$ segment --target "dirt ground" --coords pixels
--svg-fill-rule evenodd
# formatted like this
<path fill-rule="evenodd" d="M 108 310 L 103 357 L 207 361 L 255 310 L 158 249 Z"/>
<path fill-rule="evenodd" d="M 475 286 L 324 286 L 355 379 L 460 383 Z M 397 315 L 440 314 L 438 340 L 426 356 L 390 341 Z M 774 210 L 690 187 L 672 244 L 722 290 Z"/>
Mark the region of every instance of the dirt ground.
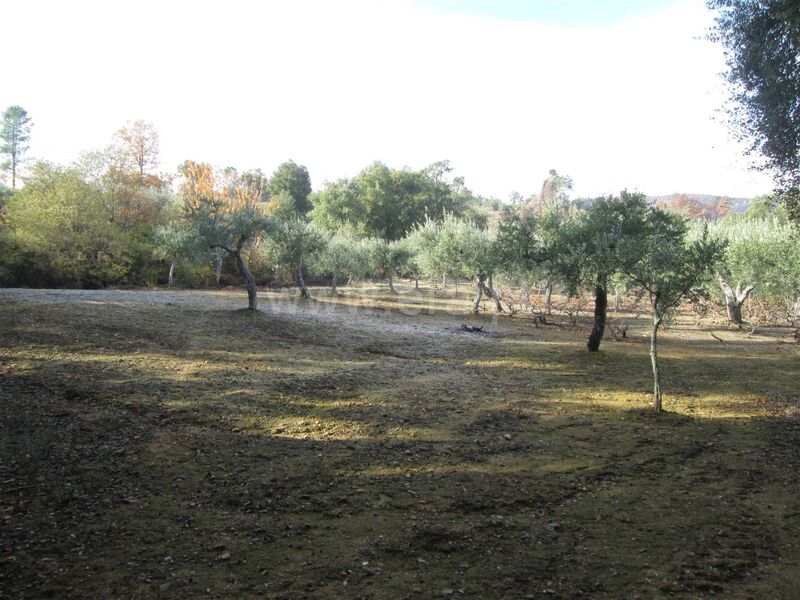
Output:
<path fill-rule="evenodd" d="M 644 316 L 612 315 L 612 323 L 629 322 L 627 338 L 606 341 L 598 354 L 585 351 L 588 321 L 555 317 L 540 327 L 527 317 L 466 316 L 466 302 L 443 293 L 415 297 L 408 288 L 395 298 L 372 287 L 310 302 L 289 301 L 289 294 L 262 294 L 260 312 L 249 313 L 242 292 L 92 291 L 0 290 L 0 598 L 649 598 L 800 599 L 800 352 L 788 330 L 774 329 L 752 335 L 680 321 L 664 333 L 661 348 L 666 413 L 656 417 L 650 410 L 651 378 Z M 481 333 L 463 331 L 463 322 L 484 327 Z"/>

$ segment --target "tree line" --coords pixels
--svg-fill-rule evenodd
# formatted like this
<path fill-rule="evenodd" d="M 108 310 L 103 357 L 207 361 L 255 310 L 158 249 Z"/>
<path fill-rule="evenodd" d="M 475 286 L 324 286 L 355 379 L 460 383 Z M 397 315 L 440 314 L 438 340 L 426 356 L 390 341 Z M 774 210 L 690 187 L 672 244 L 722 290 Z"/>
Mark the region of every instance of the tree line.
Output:
<path fill-rule="evenodd" d="M 752 295 L 785 305 L 787 315 L 797 314 L 800 303 L 800 243 L 785 211 L 763 198 L 745 216 L 731 214 L 709 225 L 668 208 L 648 205 L 644 195 L 627 191 L 578 204 L 569 200 L 572 180 L 552 170 L 534 201 L 510 203 L 498 214 L 486 209 L 491 202 L 472 193 L 444 160 L 417 171 L 372 163 L 355 176 L 328 183 L 313 193 L 308 169 L 289 160 L 267 177 L 261 170 L 243 171 L 187 160 L 172 174 L 158 172 L 158 134 L 152 125 L 137 120 L 116 132 L 107 148 L 85 154 L 68 167 L 38 161 L 26 171 L 22 188 L 4 191 L 0 229 L 0 282 L 7 285 L 102 287 L 110 285 L 147 285 L 165 282 L 171 287 L 179 277 L 191 286 L 235 276 L 247 287 L 249 309 L 258 308 L 258 284 L 295 283 L 302 298 L 311 299 L 307 278 L 328 283 L 334 295 L 345 280 L 382 277 L 394 294 L 396 277 L 433 281 L 468 280 L 475 286 L 471 312 L 478 313 L 485 297 L 498 313 L 506 310 L 497 284 L 514 287 L 528 297 L 533 284 L 544 281 L 548 296 L 555 287 L 570 297 L 588 292 L 593 298 L 594 314 L 586 348 L 597 352 L 605 333 L 610 293 L 631 292 L 647 298 L 651 317 L 651 348 L 656 408 L 661 406 L 657 356 L 659 330 L 670 313 L 688 299 L 717 296 L 723 300 L 731 323 L 742 325 L 742 308 Z"/>

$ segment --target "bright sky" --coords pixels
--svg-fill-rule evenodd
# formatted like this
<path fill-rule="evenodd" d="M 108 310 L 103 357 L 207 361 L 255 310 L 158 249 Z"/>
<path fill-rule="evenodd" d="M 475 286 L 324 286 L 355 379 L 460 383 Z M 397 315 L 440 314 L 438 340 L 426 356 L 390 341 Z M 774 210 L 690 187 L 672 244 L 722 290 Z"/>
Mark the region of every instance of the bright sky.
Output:
<path fill-rule="evenodd" d="M 770 180 L 747 170 L 747 161 L 716 114 L 725 97 L 721 50 L 703 38 L 712 17 L 701 0 L 465 0 L 402 0 L 168 1 L 107 2 L 25 0 L 3 7 L 4 47 L 16 50 L 5 62 L 0 92 L 0 109 L 15 103 L 24 106 L 35 121 L 30 155 L 68 163 L 83 150 L 102 147 L 128 119 L 152 120 L 161 134 L 162 168 L 170 171 L 186 158 L 245 169 L 260 167 L 267 173 L 289 158 L 308 167 L 316 190 L 325 181 L 355 174 L 374 159 L 395 167 L 417 168 L 447 158 L 473 191 L 506 199 L 511 192 L 537 193 L 550 167 L 574 178 L 576 196 L 593 196 L 629 188 L 656 195 L 682 191 L 746 197 L 770 190 Z"/>

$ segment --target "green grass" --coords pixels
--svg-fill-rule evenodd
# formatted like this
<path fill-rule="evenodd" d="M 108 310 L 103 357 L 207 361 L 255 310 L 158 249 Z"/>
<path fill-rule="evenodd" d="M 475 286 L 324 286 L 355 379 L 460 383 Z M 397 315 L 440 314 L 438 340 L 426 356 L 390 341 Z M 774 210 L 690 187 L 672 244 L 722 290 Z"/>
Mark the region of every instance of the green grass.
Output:
<path fill-rule="evenodd" d="M 627 340 L 606 341 L 600 354 L 585 352 L 586 327 L 536 327 L 524 318 L 467 317 L 449 309 L 410 315 L 356 308 L 346 295 L 326 320 L 310 318 L 312 304 L 284 314 L 256 314 L 209 305 L 147 304 L 123 301 L 42 304 L 6 299 L 0 307 L 0 500 L 2 504 L 0 597 L 135 598 L 164 597 L 366 598 L 447 597 L 496 598 L 800 598 L 800 420 L 798 347 L 778 330 L 754 336 L 716 330 L 722 344 L 703 330 L 681 325 L 666 331 L 661 349 L 666 413 L 656 417 L 650 409 L 651 382 L 643 322 L 634 324 Z M 384 298 L 375 292 L 367 305 L 414 304 L 414 298 Z M 465 321 L 485 324 L 487 335 L 459 332 Z"/>

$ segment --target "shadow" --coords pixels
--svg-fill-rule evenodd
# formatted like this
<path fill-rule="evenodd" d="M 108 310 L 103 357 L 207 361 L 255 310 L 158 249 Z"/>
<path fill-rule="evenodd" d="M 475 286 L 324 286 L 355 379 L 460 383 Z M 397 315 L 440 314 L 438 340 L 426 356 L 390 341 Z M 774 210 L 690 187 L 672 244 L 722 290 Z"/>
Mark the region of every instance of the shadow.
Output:
<path fill-rule="evenodd" d="M 768 581 L 774 598 L 793 598 L 792 575 L 800 557 L 800 426 L 789 417 L 771 412 L 768 396 L 792 396 L 797 375 L 795 359 L 761 343 L 756 351 L 744 342 L 729 356 L 711 343 L 665 335 L 663 361 L 667 414 L 648 411 L 650 380 L 646 346 L 606 343 L 601 353 L 585 353 L 581 334 L 530 327 L 524 322 L 499 323 L 488 336 L 432 330 L 453 326 L 453 320 L 432 315 L 428 329 L 376 327 L 362 316 L 330 322 L 241 311 L 174 306 L 64 304 L 35 306 L 19 303 L 0 307 L 0 385 L 3 440 L 0 473 L 3 526 L 0 530 L 0 584 L 11 595 L 31 597 L 408 597 L 639 597 L 678 596 L 762 597 L 759 577 Z M 53 432 L 34 468 L 19 458 L 21 439 L 42 428 Z"/>

